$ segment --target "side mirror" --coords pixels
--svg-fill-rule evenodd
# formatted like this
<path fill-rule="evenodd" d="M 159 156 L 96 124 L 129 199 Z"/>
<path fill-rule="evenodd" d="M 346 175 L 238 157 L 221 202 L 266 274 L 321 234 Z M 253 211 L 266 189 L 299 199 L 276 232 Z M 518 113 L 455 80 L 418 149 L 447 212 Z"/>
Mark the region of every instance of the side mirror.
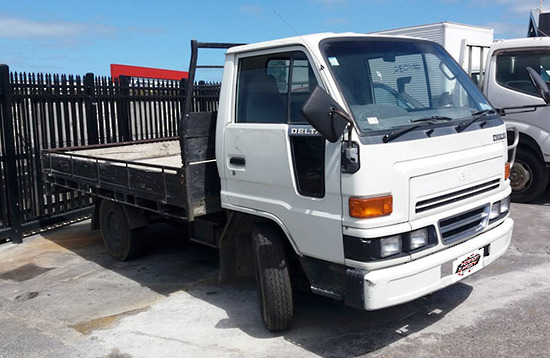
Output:
<path fill-rule="evenodd" d="M 529 67 L 526 67 L 530 79 L 533 84 L 538 92 L 540 96 L 545 102 L 546 104 L 550 104 L 550 91 L 546 83 L 542 78 L 533 68 Z"/>
<path fill-rule="evenodd" d="M 328 141 L 334 143 L 341 137 L 348 123 L 352 123 L 351 119 L 342 107 L 324 90 L 318 86 L 317 86 L 312 93 L 302 108 L 301 112 L 311 125 L 315 129 Z"/>

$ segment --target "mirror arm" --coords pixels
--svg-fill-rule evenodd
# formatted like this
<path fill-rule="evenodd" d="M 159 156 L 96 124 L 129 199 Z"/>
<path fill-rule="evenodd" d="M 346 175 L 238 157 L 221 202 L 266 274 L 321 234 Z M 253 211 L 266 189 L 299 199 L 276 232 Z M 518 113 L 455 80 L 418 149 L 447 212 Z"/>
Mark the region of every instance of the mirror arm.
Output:
<path fill-rule="evenodd" d="M 349 123 L 353 125 L 353 123 L 351 119 L 348 115 L 348 114 L 333 107 L 332 107 L 330 112 L 332 116 L 335 114 L 336 114 L 347 120 Z"/>
<path fill-rule="evenodd" d="M 350 125 L 348 125 L 348 133 L 347 148 L 352 148 L 353 144 L 352 143 L 352 132 L 353 122 L 349 116 L 348 114 L 333 107 L 332 106 L 330 114 L 331 112 L 331 117 L 332 117 L 336 114 L 345 119 Z"/>
<path fill-rule="evenodd" d="M 352 134 L 352 125 L 349 125 L 348 128 L 348 133 L 347 148 L 351 148 L 353 147 Z"/>

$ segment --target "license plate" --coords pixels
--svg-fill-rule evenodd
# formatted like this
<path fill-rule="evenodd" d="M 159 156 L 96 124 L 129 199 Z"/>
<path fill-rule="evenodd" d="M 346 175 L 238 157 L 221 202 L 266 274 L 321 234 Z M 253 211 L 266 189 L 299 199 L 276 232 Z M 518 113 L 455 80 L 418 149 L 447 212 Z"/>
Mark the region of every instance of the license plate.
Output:
<path fill-rule="evenodd" d="M 483 248 L 462 256 L 456 259 L 453 263 L 453 276 L 455 281 L 460 280 L 482 269 L 483 267 L 483 254 L 484 250 Z"/>

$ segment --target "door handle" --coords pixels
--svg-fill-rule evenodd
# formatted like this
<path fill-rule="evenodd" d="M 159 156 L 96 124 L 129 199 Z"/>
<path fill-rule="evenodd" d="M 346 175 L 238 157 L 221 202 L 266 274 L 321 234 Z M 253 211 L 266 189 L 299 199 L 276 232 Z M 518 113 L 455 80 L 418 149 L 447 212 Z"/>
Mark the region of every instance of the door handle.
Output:
<path fill-rule="evenodd" d="M 245 167 L 246 161 L 244 157 L 232 157 L 229 159 L 229 163 L 232 165 Z"/>

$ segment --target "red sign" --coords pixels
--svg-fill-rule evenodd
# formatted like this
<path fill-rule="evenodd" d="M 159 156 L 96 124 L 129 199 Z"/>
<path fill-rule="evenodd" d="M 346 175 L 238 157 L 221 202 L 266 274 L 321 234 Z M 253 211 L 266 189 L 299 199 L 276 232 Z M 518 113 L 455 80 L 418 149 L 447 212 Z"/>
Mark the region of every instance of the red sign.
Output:
<path fill-rule="evenodd" d="M 172 70 L 160 69 L 145 67 L 134 66 L 115 64 L 111 64 L 111 75 L 112 79 L 117 78 L 122 75 L 130 77 L 148 78 L 157 79 L 175 80 L 188 79 L 188 72 Z"/>

